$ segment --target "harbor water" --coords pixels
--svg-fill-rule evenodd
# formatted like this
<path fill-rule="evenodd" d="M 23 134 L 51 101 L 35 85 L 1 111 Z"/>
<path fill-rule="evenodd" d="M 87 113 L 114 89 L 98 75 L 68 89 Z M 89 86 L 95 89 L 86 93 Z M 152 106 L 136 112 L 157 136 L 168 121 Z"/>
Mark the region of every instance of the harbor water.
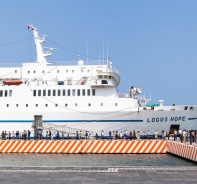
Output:
<path fill-rule="evenodd" d="M 181 166 L 197 166 L 197 163 L 190 161 L 168 154 L 0 154 L 0 167 L 6 167 L 10 166 L 14 167 L 41 166 L 56 166 L 62 167 L 85 166 L 128 166 L 126 167 L 135 166 L 164 166 L 168 167 Z"/>

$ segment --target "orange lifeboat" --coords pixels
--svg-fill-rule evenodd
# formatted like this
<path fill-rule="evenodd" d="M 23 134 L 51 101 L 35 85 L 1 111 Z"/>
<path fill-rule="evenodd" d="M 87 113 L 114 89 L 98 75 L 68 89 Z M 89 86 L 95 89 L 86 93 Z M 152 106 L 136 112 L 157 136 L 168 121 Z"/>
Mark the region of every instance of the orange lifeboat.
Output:
<path fill-rule="evenodd" d="M 9 79 L 11 80 L 5 80 L 3 81 L 4 85 L 19 85 L 23 83 L 21 80 L 13 80 Z"/>

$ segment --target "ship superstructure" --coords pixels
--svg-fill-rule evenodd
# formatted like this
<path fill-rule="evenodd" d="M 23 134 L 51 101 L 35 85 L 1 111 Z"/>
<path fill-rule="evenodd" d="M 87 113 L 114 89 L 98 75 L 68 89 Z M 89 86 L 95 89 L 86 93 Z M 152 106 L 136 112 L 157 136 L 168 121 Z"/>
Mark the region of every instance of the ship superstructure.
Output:
<path fill-rule="evenodd" d="M 45 40 L 45 35 L 40 39 L 37 29 L 31 25 L 28 25 L 28 28 L 33 31 L 37 55 L 37 60 L 33 63 L 23 63 L 17 67 L 0 67 L 0 75 L 0 129 L 8 131 L 20 131 L 39 128 L 48 130 L 52 129 L 71 133 L 77 131 L 88 131 L 93 134 L 100 133 L 102 129 L 106 134 L 109 131 L 139 130 L 140 131 L 156 130 L 161 131 L 163 130 L 168 131 L 173 127 L 185 129 L 197 129 L 197 106 L 163 106 L 163 101 L 161 100 L 159 105 L 154 107 L 147 107 L 147 103 L 152 99 L 138 96 L 142 93 L 142 89 L 131 86 L 128 94 L 122 93 L 118 93 L 117 88 L 120 82 L 120 77 L 118 71 L 114 68 L 111 60 L 107 59 L 106 64 L 103 64 L 103 61 L 91 61 L 85 62 L 81 60 L 74 62 L 63 62 L 60 64 L 48 62 L 46 58 L 52 55 L 53 48 L 43 48 L 42 44 Z"/>

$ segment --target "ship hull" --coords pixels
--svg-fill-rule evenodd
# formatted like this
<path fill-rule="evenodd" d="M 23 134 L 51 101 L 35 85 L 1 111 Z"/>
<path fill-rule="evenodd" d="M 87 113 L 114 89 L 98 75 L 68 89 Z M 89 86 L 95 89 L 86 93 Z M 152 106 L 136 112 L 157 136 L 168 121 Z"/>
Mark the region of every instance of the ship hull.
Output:
<path fill-rule="evenodd" d="M 6 113 L 2 114 L 0 122 L 2 130 L 11 131 L 16 131 L 31 130 L 35 116 L 42 116 L 43 125 L 42 123 L 43 129 L 54 129 L 54 125 L 59 126 L 55 129 L 65 130 L 58 125 L 59 125 L 71 128 L 69 132 L 73 132 L 76 130 L 90 131 L 92 134 L 99 133 L 99 136 L 102 129 L 107 136 L 109 131 L 131 131 L 136 130 L 134 131 L 148 132 L 148 130 L 153 134 L 156 130 L 160 133 L 163 129 L 169 133 L 171 125 L 177 125 L 181 129 L 189 130 L 197 128 L 197 110 L 167 111 L 147 111 L 141 110 L 143 111 L 128 112 L 130 111 L 120 112 L 93 112 L 89 113 L 69 112 L 59 112 L 49 113 L 45 112 L 29 113 L 31 112 L 21 113 L 23 112 L 13 113 L 10 117 L 10 113 Z"/>

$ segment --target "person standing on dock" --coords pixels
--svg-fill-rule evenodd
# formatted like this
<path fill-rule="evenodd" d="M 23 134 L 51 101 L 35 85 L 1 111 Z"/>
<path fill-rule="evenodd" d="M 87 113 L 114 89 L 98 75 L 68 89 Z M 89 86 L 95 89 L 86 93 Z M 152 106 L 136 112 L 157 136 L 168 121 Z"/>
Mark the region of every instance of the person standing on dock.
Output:
<path fill-rule="evenodd" d="M 146 136 L 145 131 L 143 131 L 142 136 L 142 140 L 146 139 L 145 138 L 145 134 Z"/>
<path fill-rule="evenodd" d="M 62 132 L 61 137 L 63 141 L 64 139 L 64 132 Z"/>
<path fill-rule="evenodd" d="M 129 136 L 130 136 L 130 140 L 132 140 L 132 131 L 130 131 Z"/>
<path fill-rule="evenodd" d="M 102 129 L 101 134 L 101 138 L 103 141 L 104 135 L 104 133 Z"/>
<path fill-rule="evenodd" d="M 177 130 L 174 130 L 174 141 L 178 140 L 177 139 Z"/>
<path fill-rule="evenodd" d="M 82 139 L 82 133 L 80 129 L 79 135 L 79 139 Z"/>
<path fill-rule="evenodd" d="M 49 140 L 51 140 L 51 131 L 49 129 Z"/>
<path fill-rule="evenodd" d="M 109 131 L 109 139 L 111 139 L 111 131 Z"/>
<path fill-rule="evenodd" d="M 179 129 L 179 137 L 182 144 L 183 142 L 183 136 L 182 131 L 183 130 Z"/>
<path fill-rule="evenodd" d="M 15 138 L 15 134 L 13 130 L 12 133 L 11 137 L 12 135 L 12 140 L 16 139 Z"/>
<path fill-rule="evenodd" d="M 148 140 L 150 140 L 150 131 L 148 129 L 147 136 L 148 136 Z"/>
<path fill-rule="evenodd" d="M 158 137 L 158 133 L 156 129 L 155 134 L 155 139 L 159 138 Z"/>
<path fill-rule="evenodd" d="M 9 141 L 11 138 L 11 132 L 9 130 L 8 135 Z"/>
<path fill-rule="evenodd" d="M 46 137 L 45 137 L 47 141 L 49 135 L 47 130 L 46 132 Z"/>
<path fill-rule="evenodd" d="M 136 140 L 136 133 L 134 129 L 133 134 L 134 140 Z"/>
<path fill-rule="evenodd" d="M 31 133 L 28 129 L 27 135 L 28 133 L 28 140 L 30 140 L 30 135 Z"/>
<path fill-rule="evenodd" d="M 1 136 L 2 136 L 2 140 L 5 140 L 5 134 L 3 130 Z"/>

